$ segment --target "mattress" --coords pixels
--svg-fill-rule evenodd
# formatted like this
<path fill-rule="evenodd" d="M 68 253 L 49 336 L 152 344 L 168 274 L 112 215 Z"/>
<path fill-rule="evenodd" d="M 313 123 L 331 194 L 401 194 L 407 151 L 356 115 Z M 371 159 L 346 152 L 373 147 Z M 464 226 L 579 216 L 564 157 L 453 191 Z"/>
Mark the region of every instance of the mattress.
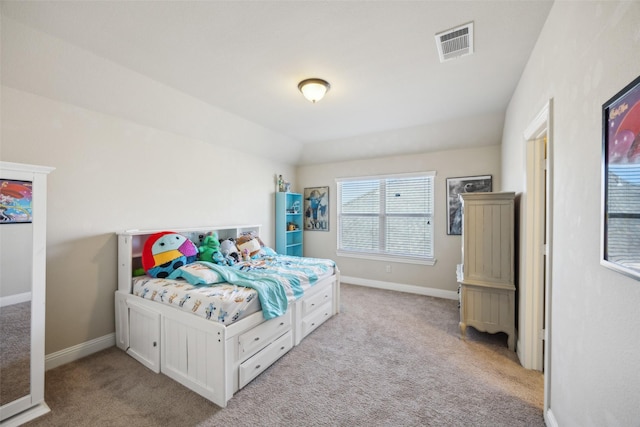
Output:
<path fill-rule="evenodd" d="M 334 260 L 278 255 L 276 256 L 263 256 L 238 263 L 231 267 L 224 267 L 204 262 L 197 262 L 199 270 L 207 266 L 221 276 L 226 277 L 241 275 L 246 286 L 225 282 L 213 284 L 191 284 L 182 278 L 174 279 L 143 276 L 133 278 L 133 294 L 142 298 L 171 306 L 207 319 L 229 325 L 256 312 L 263 310 L 260 300 L 267 301 L 260 293 L 260 287 L 254 287 L 252 283 L 246 283 L 247 279 L 256 284 L 261 281 L 269 280 L 271 285 L 275 283 L 282 288 L 281 298 L 286 299 L 279 307 L 284 307 L 278 315 L 283 314 L 288 303 L 299 298 L 316 283 L 334 274 Z M 226 269 L 237 274 L 224 274 Z"/>
<path fill-rule="evenodd" d="M 253 289 L 226 283 L 192 286 L 184 280 L 159 279 L 147 276 L 133 277 L 133 294 L 142 298 L 165 304 L 207 319 L 229 325 L 241 319 L 261 310 L 257 292 Z"/>

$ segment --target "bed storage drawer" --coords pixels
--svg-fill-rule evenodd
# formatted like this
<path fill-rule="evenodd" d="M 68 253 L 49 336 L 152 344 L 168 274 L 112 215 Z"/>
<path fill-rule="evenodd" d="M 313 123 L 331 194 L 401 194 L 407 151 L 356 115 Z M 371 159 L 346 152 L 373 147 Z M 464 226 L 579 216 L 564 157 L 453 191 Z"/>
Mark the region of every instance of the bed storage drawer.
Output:
<path fill-rule="evenodd" d="M 302 337 L 305 337 L 328 319 L 332 316 L 332 306 L 330 301 L 319 307 L 310 315 L 306 317 L 302 320 Z"/>
<path fill-rule="evenodd" d="M 156 373 L 160 373 L 160 313 L 148 309 L 140 305 L 129 302 L 128 306 L 129 316 L 129 346 L 127 353 L 144 365 Z"/>
<path fill-rule="evenodd" d="M 288 310 L 284 315 L 267 321 L 240 335 L 238 339 L 240 360 L 243 360 L 255 353 L 274 339 L 279 336 L 290 330 L 292 321 L 291 310 Z"/>
<path fill-rule="evenodd" d="M 314 311 L 326 303 L 331 301 L 332 297 L 332 286 L 325 286 L 321 291 L 304 299 L 302 305 L 302 316 L 305 317 L 309 315 Z"/>
<path fill-rule="evenodd" d="M 239 368 L 239 387 L 242 388 L 287 352 L 293 347 L 293 335 L 291 330 L 290 330 L 259 352 L 241 364 Z"/>

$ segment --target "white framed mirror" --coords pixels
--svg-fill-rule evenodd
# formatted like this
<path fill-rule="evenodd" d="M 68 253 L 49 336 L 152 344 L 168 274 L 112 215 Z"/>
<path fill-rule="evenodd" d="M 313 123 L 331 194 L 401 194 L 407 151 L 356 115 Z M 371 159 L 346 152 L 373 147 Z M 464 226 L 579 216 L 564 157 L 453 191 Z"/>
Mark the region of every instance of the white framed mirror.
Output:
<path fill-rule="evenodd" d="M 32 281 L 31 275 L 32 261 L 32 224 L 3 224 L 0 230 L 0 407 L 30 394 L 31 317 Z"/>
<path fill-rule="evenodd" d="M 0 319 L 2 323 L 0 330 L 0 425 L 4 427 L 18 425 L 50 411 L 44 400 L 44 347 L 46 287 L 46 222 L 47 176 L 54 168 L 6 162 L 0 162 Z"/>

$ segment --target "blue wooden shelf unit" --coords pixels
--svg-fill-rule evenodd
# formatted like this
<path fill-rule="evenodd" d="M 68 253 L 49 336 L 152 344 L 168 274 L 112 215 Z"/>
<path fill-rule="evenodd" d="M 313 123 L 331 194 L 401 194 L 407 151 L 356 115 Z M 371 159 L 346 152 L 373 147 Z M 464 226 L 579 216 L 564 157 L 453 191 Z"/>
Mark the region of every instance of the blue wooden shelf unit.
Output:
<path fill-rule="evenodd" d="M 275 223 L 276 252 L 283 255 L 303 256 L 303 196 L 297 193 L 283 192 L 276 192 Z"/>

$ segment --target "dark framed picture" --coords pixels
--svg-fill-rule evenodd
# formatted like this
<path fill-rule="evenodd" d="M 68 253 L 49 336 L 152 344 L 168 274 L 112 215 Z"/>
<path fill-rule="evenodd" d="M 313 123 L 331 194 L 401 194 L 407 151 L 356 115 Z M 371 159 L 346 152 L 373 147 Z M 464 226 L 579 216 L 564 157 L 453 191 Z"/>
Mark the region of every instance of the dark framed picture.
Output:
<path fill-rule="evenodd" d="M 603 145 L 602 166 L 602 255 L 601 264 L 640 281 L 640 77 L 638 77 L 604 104 L 602 110 Z"/>
<path fill-rule="evenodd" d="M 329 231 L 329 186 L 323 187 L 315 187 L 305 188 L 303 196 L 304 200 L 304 230 L 309 231 Z"/>
<path fill-rule="evenodd" d="M 446 182 L 447 190 L 447 234 L 452 235 L 461 235 L 462 225 L 462 221 L 461 202 L 458 195 L 462 193 L 477 192 L 492 192 L 492 175 L 483 175 L 478 176 L 447 178 Z"/>
<path fill-rule="evenodd" d="M 28 223 L 32 223 L 32 182 L 28 181 L 11 180 L 5 179 L 0 179 L 0 223 L 5 224 Z"/>

